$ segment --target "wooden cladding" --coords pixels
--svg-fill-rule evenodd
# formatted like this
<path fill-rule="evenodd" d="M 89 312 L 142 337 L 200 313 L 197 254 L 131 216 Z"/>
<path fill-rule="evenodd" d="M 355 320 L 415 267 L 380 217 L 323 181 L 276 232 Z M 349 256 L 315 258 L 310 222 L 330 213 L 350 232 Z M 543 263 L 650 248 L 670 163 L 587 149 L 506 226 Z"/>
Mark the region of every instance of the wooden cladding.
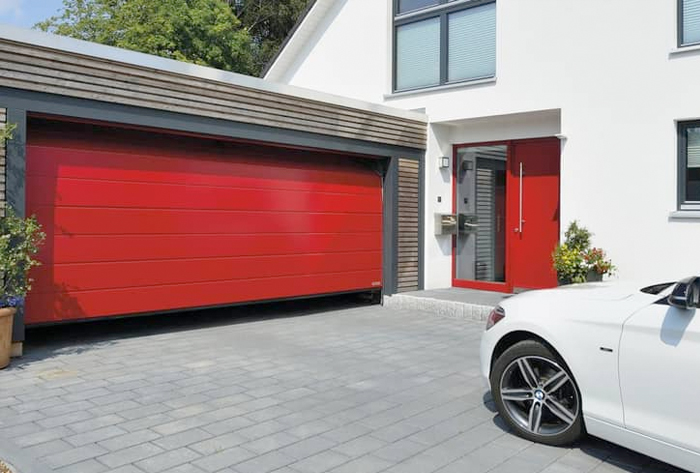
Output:
<path fill-rule="evenodd" d="M 6 144 L 4 140 L 0 140 L 0 216 L 5 216 L 6 196 Z M 4 129 L 7 123 L 7 109 L 0 107 L 0 132 L 4 131 Z"/>
<path fill-rule="evenodd" d="M 397 245 L 398 251 L 397 292 L 415 291 L 419 289 L 419 230 L 420 170 L 418 161 L 406 159 L 399 159 L 398 172 L 398 240 Z"/>
<path fill-rule="evenodd" d="M 162 70 L 158 70 L 141 66 L 0 39 L 0 86 L 119 104 L 221 119 L 245 123 L 360 140 L 416 149 L 425 149 L 427 131 L 425 122 L 305 98 Z"/>

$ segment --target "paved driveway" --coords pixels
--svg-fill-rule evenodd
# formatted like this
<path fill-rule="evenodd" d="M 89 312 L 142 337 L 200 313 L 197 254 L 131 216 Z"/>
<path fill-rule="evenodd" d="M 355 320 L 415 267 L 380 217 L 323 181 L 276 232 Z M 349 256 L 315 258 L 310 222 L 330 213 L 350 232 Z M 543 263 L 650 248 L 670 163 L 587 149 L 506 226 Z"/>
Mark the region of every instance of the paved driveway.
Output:
<path fill-rule="evenodd" d="M 32 332 L 28 355 L 0 375 L 0 434 L 13 440 L 0 442 L 0 452 L 9 450 L 20 462 L 40 461 L 25 473 L 35 473 L 42 465 L 59 472 L 92 473 L 190 472 L 287 473 L 345 472 L 458 473 L 503 472 L 638 472 L 677 471 L 668 466 L 601 441 L 589 440 L 576 449 L 560 449 L 531 444 L 508 433 L 492 409 L 478 372 L 478 342 L 483 326 L 417 312 L 399 312 L 377 306 L 349 305 L 339 298 L 308 306 L 310 302 L 252 308 L 74 326 Z"/>

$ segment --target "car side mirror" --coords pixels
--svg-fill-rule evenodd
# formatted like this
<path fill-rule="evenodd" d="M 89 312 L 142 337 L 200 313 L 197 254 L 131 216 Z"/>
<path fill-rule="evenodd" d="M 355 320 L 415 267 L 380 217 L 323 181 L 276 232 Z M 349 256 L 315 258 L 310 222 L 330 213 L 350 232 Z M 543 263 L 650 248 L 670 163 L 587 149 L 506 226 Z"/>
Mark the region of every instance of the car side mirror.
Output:
<path fill-rule="evenodd" d="M 668 298 L 668 303 L 674 307 L 685 310 L 690 310 L 700 307 L 700 277 L 688 277 L 680 281 L 675 285 L 671 294 Z"/>

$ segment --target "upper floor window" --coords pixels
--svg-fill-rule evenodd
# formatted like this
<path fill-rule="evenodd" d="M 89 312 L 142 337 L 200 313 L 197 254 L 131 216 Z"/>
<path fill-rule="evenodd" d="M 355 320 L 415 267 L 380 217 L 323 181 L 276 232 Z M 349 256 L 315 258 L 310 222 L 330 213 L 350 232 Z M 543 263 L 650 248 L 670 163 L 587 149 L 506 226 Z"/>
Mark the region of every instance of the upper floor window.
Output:
<path fill-rule="evenodd" d="M 679 33 L 679 46 L 684 46 L 700 44 L 700 0 L 678 0 L 679 23 L 678 27 Z"/>
<path fill-rule="evenodd" d="M 692 210 L 700 210 L 700 122 L 696 121 L 694 122 L 683 122 L 678 124 L 679 140 L 679 203 L 681 209 Z"/>
<path fill-rule="evenodd" d="M 394 91 L 403 91 L 491 77 L 495 75 L 496 59 L 496 3 L 492 0 L 394 0 L 395 9 L 394 26 Z"/>

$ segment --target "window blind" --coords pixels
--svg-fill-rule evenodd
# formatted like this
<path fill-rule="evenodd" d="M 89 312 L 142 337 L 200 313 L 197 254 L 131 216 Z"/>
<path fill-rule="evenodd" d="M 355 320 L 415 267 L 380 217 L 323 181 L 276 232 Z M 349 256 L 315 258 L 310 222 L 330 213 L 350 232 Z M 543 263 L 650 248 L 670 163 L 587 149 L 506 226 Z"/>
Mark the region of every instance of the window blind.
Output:
<path fill-rule="evenodd" d="M 436 17 L 397 27 L 396 32 L 396 90 L 403 90 L 440 84 L 440 19 Z"/>
<path fill-rule="evenodd" d="M 700 42 L 700 0 L 683 0 L 683 7 L 682 44 L 688 44 Z"/>
<path fill-rule="evenodd" d="M 455 81 L 488 77 L 495 75 L 496 61 L 496 3 L 481 6 L 450 14 L 448 18 L 448 81 Z"/>
<path fill-rule="evenodd" d="M 398 13 L 403 13 L 439 4 L 439 0 L 399 0 L 398 5 Z"/>
<path fill-rule="evenodd" d="M 700 128 L 689 128 L 687 131 L 687 168 L 700 168 Z"/>

